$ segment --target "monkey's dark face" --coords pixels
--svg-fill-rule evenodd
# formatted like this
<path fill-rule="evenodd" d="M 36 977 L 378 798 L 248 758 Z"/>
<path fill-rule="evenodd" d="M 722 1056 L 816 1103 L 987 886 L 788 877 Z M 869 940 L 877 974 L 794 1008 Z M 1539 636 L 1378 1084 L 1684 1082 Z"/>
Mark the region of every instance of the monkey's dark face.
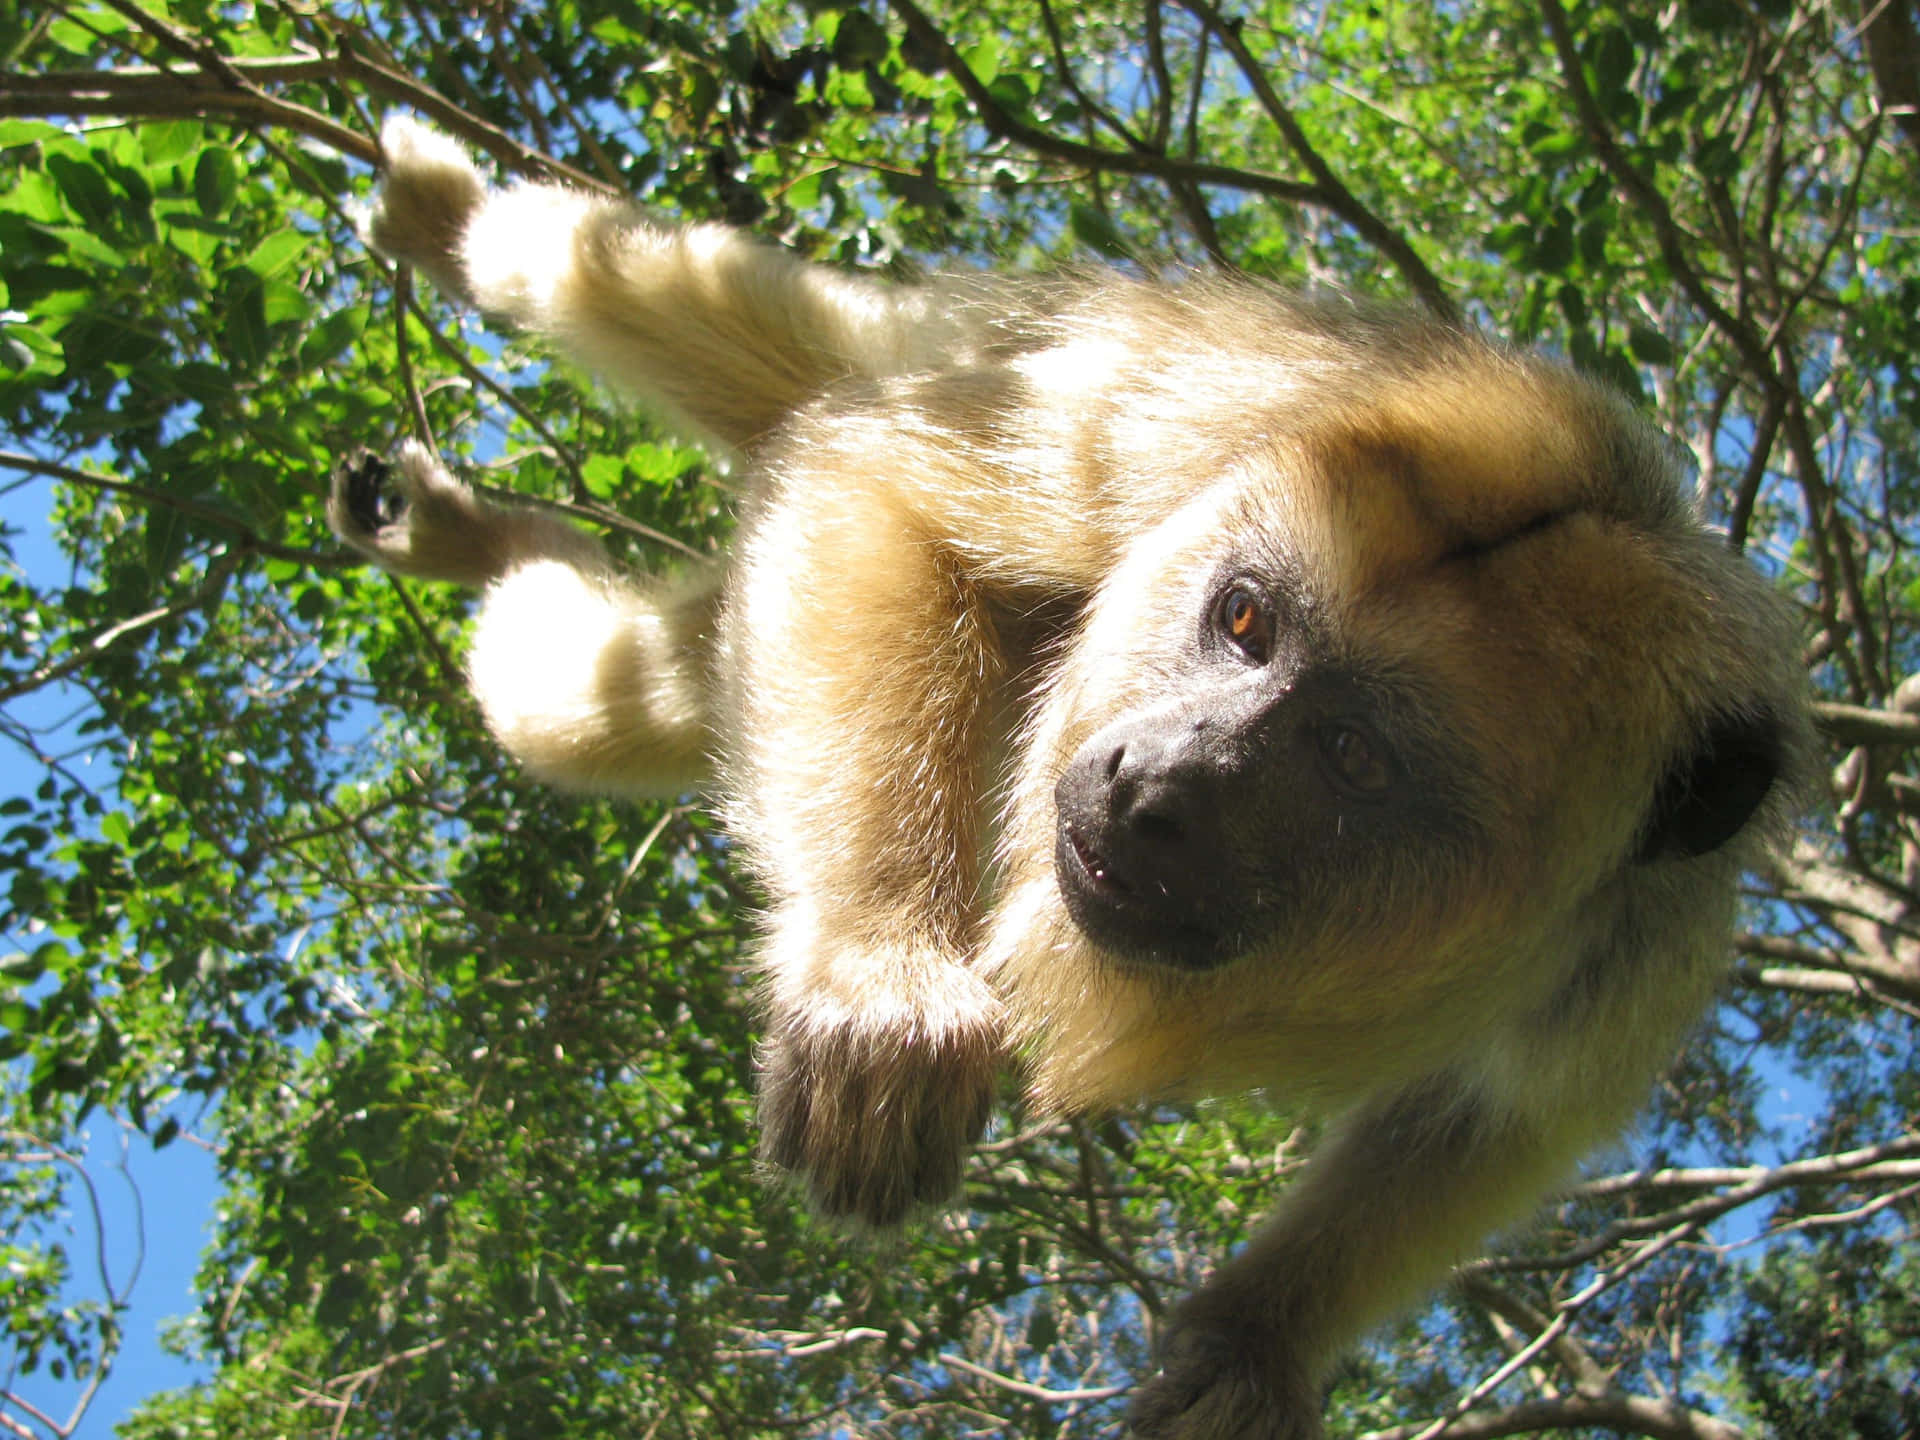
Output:
<path fill-rule="evenodd" d="M 1244 959 L 1288 974 L 1357 951 L 1419 965 L 1410 934 L 1443 952 L 1472 928 L 1505 935 L 1545 926 L 1625 864 L 1705 853 L 1735 834 L 1764 797 L 1774 769 L 1764 719 L 1694 714 L 1661 658 L 1698 643 L 1704 623 L 1685 579 L 1636 517 L 1607 513 L 1626 483 L 1593 461 L 1555 464 L 1550 475 L 1602 474 L 1608 484 L 1591 500 L 1572 479 L 1514 485 L 1511 473 L 1398 438 L 1310 446 L 1255 467 L 1143 542 L 1119 579 L 1130 626 L 1089 630 L 1073 692 L 1082 700 L 1054 785 L 1053 871 L 1068 918 L 1099 954 L 1126 964 L 1195 975 Z"/>
<path fill-rule="evenodd" d="M 1412 718 L 1402 684 L 1330 655 L 1304 598 L 1275 579 L 1231 568 L 1207 588 L 1190 644 L 1167 676 L 1176 697 L 1129 711 L 1083 742 L 1057 783 L 1056 877 L 1074 924 L 1104 951 L 1126 960 L 1196 971 L 1217 967 L 1325 919 L 1314 914 L 1336 893 L 1392 893 L 1395 874 L 1466 850 L 1472 828 L 1449 800 L 1459 792 L 1458 765 Z"/>

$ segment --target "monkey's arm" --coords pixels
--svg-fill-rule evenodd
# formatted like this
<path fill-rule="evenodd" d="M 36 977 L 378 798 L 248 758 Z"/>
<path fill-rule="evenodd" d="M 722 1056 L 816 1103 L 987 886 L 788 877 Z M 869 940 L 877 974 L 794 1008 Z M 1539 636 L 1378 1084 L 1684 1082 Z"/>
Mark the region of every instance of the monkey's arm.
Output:
<path fill-rule="evenodd" d="M 767 1158 L 802 1177 L 823 1212 L 877 1226 L 896 1225 L 913 1206 L 945 1201 L 958 1184 L 965 1151 L 984 1125 L 1002 1052 L 1000 1007 L 987 986 L 965 963 L 977 927 L 992 723 L 1007 666 L 987 603 L 951 550 L 931 541 L 876 467 L 850 465 L 829 483 L 780 488 L 743 542 L 742 583 L 728 621 L 739 692 L 741 786 L 728 828 L 752 853 L 769 901 L 762 961 L 768 972 L 769 1029 L 762 1053 L 761 1113 Z"/>
<path fill-rule="evenodd" d="M 368 237 L 381 252 L 420 268 L 445 293 L 537 335 L 602 376 L 662 405 L 725 444 L 748 449 L 779 421 L 843 378 L 896 373 L 943 343 L 944 327 L 919 293 L 876 285 L 799 260 L 721 225 L 677 226 L 651 218 L 635 206 L 555 186 L 524 184 L 489 193 L 464 151 L 447 137 L 398 115 L 382 127 L 385 177 L 368 225 Z"/>
<path fill-rule="evenodd" d="M 391 464 L 366 452 L 342 464 L 335 473 L 328 515 L 340 538 L 392 572 L 486 588 L 469 655 L 469 680 L 498 741 L 533 773 L 553 783 L 588 791 L 672 795 L 702 786 L 707 773 L 712 660 L 720 575 L 714 567 L 671 580 L 617 574 L 594 539 L 553 515 L 490 503 L 450 475 L 422 446 L 407 441 Z"/>
<path fill-rule="evenodd" d="M 1367 1328 L 1431 1286 L 1499 1226 L 1526 1212 L 1541 1193 L 1565 1175 L 1594 1132 L 1589 1116 L 1570 1129 L 1467 1094 L 1459 1083 L 1436 1077 L 1359 1110 L 1330 1135 L 1276 1212 L 1243 1251 L 1175 1311 L 1169 1322 L 1161 1373 L 1137 1391 L 1130 1420 L 1139 1440 L 1309 1440 L 1320 1435 L 1321 1386 L 1336 1357 Z"/>

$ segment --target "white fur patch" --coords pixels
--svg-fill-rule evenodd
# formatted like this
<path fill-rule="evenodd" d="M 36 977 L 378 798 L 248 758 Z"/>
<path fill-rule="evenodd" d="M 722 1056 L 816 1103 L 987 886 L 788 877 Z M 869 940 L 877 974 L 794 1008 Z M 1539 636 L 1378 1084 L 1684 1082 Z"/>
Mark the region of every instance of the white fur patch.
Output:
<path fill-rule="evenodd" d="M 516 569 L 492 586 L 474 632 L 469 664 L 471 682 L 492 727 L 509 749 L 549 751 L 598 719 L 602 704 L 597 678 L 603 653 L 619 641 L 627 618 L 601 587 L 560 561 L 539 561 Z"/>
<path fill-rule="evenodd" d="M 489 196 L 467 231 L 463 253 L 469 282 L 480 308 L 514 316 L 521 324 L 551 325 L 557 293 L 574 268 L 572 237 L 596 202 L 585 194 L 548 187 L 521 185 Z"/>

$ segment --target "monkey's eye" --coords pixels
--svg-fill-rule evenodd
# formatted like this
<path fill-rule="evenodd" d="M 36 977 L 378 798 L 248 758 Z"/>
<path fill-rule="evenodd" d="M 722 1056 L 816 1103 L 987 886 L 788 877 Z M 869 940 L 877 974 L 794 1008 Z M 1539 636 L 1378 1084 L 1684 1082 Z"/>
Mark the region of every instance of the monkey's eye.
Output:
<path fill-rule="evenodd" d="M 1221 633 L 1250 660 L 1263 664 L 1270 658 L 1272 647 L 1272 621 L 1267 607 L 1260 596 L 1246 584 L 1234 584 L 1225 591 L 1218 603 L 1216 622 Z"/>
<path fill-rule="evenodd" d="M 1387 789 L 1393 779 L 1393 765 L 1389 748 L 1368 730 L 1349 723 L 1333 722 L 1321 727 L 1318 738 L 1322 755 L 1334 778 L 1347 789 L 1362 795 L 1377 795 Z"/>

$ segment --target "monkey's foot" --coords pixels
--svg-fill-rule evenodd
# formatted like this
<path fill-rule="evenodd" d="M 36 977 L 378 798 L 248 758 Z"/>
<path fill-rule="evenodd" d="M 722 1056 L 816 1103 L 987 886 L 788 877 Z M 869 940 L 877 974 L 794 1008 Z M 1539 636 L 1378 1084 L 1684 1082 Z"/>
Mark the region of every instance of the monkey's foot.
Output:
<path fill-rule="evenodd" d="M 399 446 L 392 461 L 370 450 L 360 450 L 337 463 L 332 475 L 328 517 L 338 537 L 384 560 L 385 553 L 404 549 L 417 510 L 424 521 L 441 512 L 472 513 L 477 507 L 469 489 L 439 465 L 425 447 L 410 439 Z"/>
<path fill-rule="evenodd" d="M 895 1227 L 915 1208 L 943 1203 L 958 1189 L 966 1153 L 986 1125 L 1003 1048 L 999 1005 L 976 978 L 954 967 L 938 1007 L 901 1007 L 877 1022 L 854 1007 L 813 1008 L 776 1016 L 760 1059 L 761 1156 L 803 1182 L 812 1206 L 827 1217 L 875 1228 Z"/>
<path fill-rule="evenodd" d="M 365 227 L 366 238 L 379 252 L 424 271 L 442 293 L 464 301 L 471 298 L 458 255 L 469 223 L 486 198 L 484 182 L 463 149 L 450 138 L 401 114 L 386 119 L 381 134 L 383 179 Z"/>
<path fill-rule="evenodd" d="M 397 483 L 392 464 L 372 450 L 362 449 L 337 463 L 332 477 L 330 507 L 336 514 L 334 529 L 345 536 L 370 537 L 394 525 L 404 514 L 406 496 Z"/>
<path fill-rule="evenodd" d="M 507 552 L 500 511 L 480 500 L 419 444 L 410 440 L 399 446 L 392 463 L 367 450 L 339 462 L 333 474 L 328 514 L 337 536 L 388 569 L 399 573 L 476 585 L 484 584 L 502 571 Z"/>
<path fill-rule="evenodd" d="M 1136 1440 L 1320 1440 L 1322 1433 L 1318 1389 L 1293 1368 L 1274 1359 L 1278 1350 L 1256 1327 L 1213 1328 L 1182 1322 L 1176 1314 L 1159 1373 L 1136 1390 L 1129 1412 L 1130 1435 Z"/>

